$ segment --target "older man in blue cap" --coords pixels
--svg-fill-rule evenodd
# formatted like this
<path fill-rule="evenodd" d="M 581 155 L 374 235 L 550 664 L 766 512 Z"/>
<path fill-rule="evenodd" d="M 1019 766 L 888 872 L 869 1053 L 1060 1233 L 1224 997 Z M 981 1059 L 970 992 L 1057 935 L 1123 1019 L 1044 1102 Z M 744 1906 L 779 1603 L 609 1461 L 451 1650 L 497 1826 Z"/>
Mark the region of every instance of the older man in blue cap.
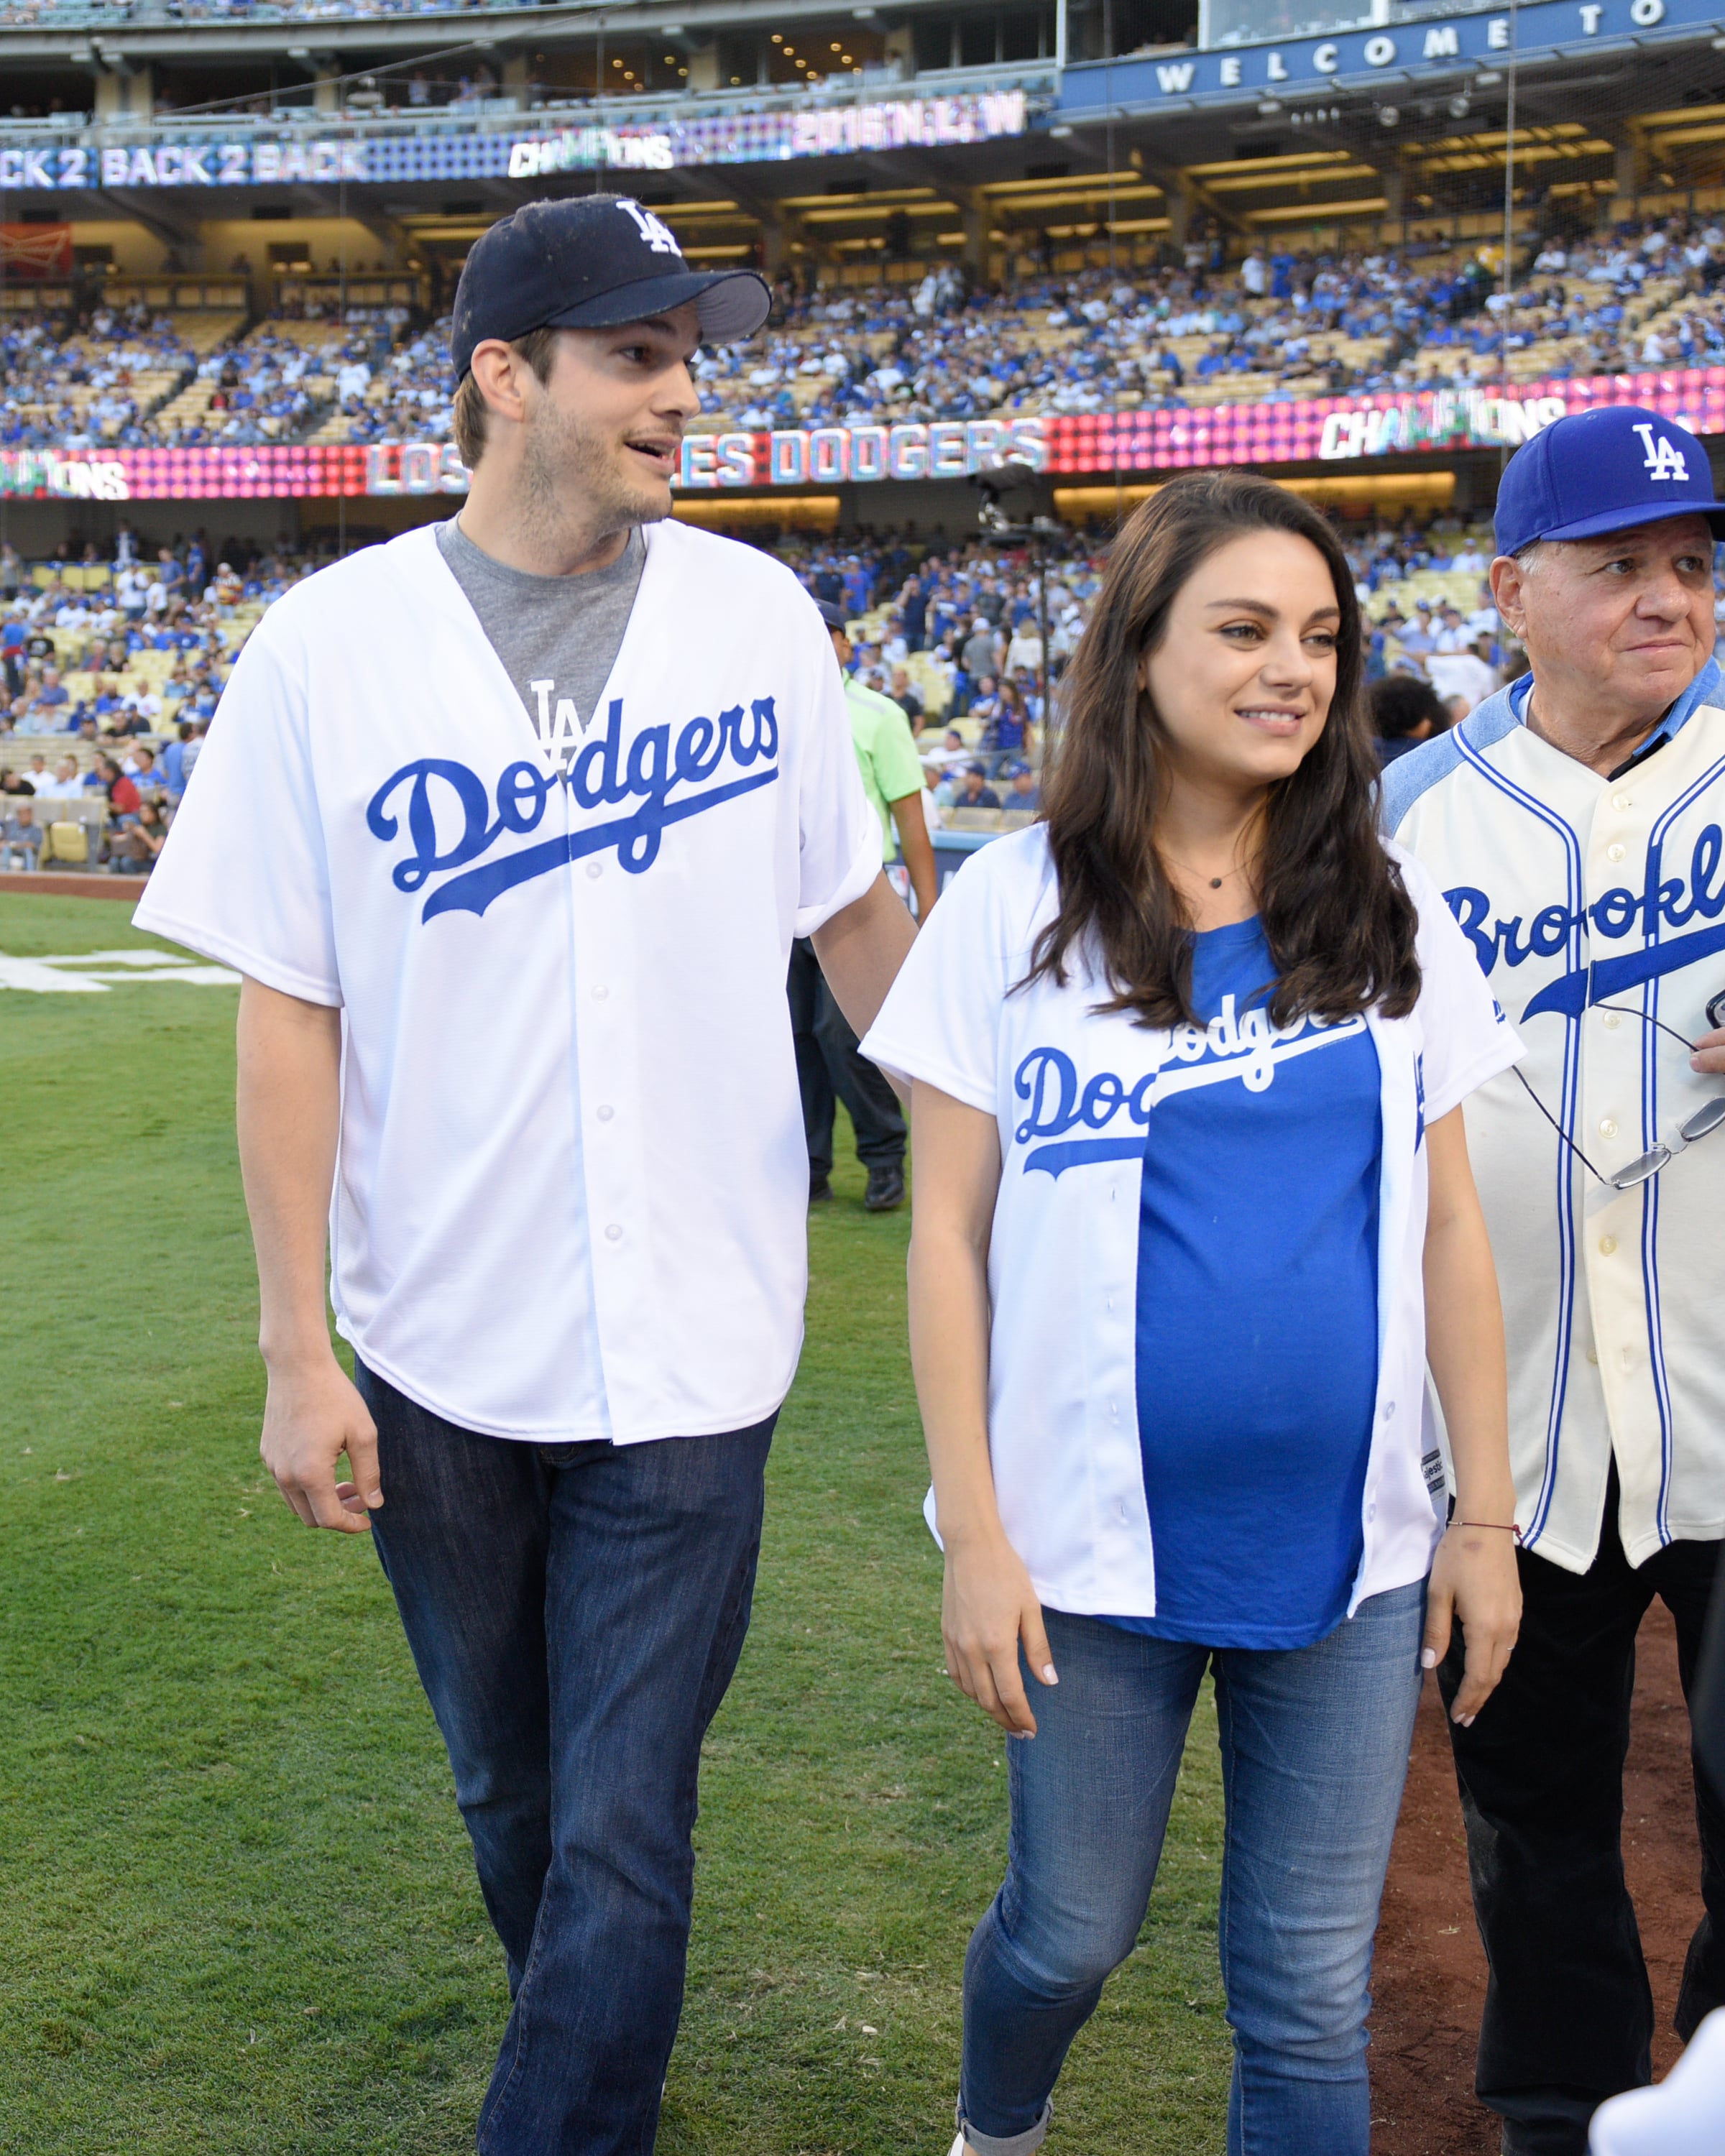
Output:
<path fill-rule="evenodd" d="M 1516 1519 L 1484 1523 L 1518 1537 L 1525 1616 L 1508 1676 L 1481 1714 L 1452 1731 L 1477 1917 L 1491 1969 L 1476 2079 L 1512 2156 L 1584 2156 L 1591 2112 L 1607 2097 L 1650 2081 L 1653 2004 L 1621 1859 L 1622 1786 L 1638 1626 L 1656 1596 L 1674 1616 L 1685 1692 L 1692 1679 L 1725 1520 L 1725 687 L 1713 660 L 1714 543 L 1725 521 L 1702 444 L 1681 425 L 1639 407 L 1567 416 L 1520 449 L 1500 485 L 1491 588 L 1504 623 L 1527 649 L 1532 670 L 1385 773 L 1387 827 L 1433 871 L 1527 1049 L 1527 1060 L 1469 1100 L 1468 1140 L 1500 1266 L 1507 1329 Z M 1676 2024 L 1685 2040 L 1725 1997 L 1725 1809 L 1704 1779 L 1697 1783 L 1703 1910 L 1685 1969 Z M 1439 1676 L 1448 1698 L 1460 1677 L 1459 1644 Z"/>

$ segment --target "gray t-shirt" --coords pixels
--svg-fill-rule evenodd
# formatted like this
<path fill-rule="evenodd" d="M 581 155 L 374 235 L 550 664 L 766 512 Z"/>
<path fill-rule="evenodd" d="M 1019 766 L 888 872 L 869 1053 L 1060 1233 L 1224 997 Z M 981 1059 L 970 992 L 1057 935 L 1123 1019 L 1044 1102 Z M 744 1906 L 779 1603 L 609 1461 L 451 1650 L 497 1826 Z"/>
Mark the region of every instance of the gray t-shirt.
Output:
<path fill-rule="evenodd" d="M 624 552 L 608 567 L 569 576 L 541 576 L 500 563 L 470 542 L 454 519 L 438 526 L 438 541 L 443 557 L 465 593 L 518 692 L 547 751 L 555 751 L 559 768 L 567 769 L 590 725 L 622 642 L 644 564 L 646 547 L 639 527 L 631 531 Z"/>

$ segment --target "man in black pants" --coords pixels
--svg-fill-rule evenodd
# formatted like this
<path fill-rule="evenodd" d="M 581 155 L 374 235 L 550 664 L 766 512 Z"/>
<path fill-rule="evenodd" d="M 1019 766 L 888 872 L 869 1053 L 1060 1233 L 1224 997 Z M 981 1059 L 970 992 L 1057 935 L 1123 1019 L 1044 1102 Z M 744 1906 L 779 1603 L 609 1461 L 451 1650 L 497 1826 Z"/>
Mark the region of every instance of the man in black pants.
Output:
<path fill-rule="evenodd" d="M 858 1158 L 869 1172 L 864 1204 L 871 1211 L 890 1210 L 904 1203 L 906 1127 L 893 1090 L 875 1066 L 860 1054 L 857 1040 L 826 983 L 811 942 L 798 938 L 792 947 L 788 987 L 809 1163 L 811 1204 L 830 1200 L 835 1100 L 843 1100 L 854 1125 Z"/>
<path fill-rule="evenodd" d="M 1691 1698 L 1714 1578 L 1717 1543 L 1677 1540 L 1633 1568 L 1624 1553 L 1617 1524 L 1620 1492 L 1615 1466 L 1608 1481 L 1604 1528 L 1594 1565 L 1579 1575 L 1527 1551 L 1519 1554 L 1524 1608 L 1520 1636 L 1506 1677 L 1473 1727 L 1451 1730 L 1469 1842 L 1472 1892 L 1491 1969 L 1476 2067 L 1479 2092 L 1505 2119 L 1502 2148 L 1517 2156 L 1584 2156 L 1590 2115 L 1603 2096 L 1651 2082 L 1654 2004 L 1621 1856 L 1624 1766 L 1629 1748 L 1637 1629 L 1656 1596 L 1675 1619 L 1681 1689 Z M 1725 1990 L 1725 1804 L 1704 1774 L 1694 1778 L 1704 1911 L 1688 1950 L 1674 2021 L 1686 2043 Z M 1438 1676 L 1446 1702 L 1461 1681 L 1461 1646 L 1455 1643 Z"/>
<path fill-rule="evenodd" d="M 1525 644 L 1532 670 L 1448 732 L 1389 764 L 1383 782 L 1386 828 L 1435 875 L 1526 1050 L 1521 1064 L 1469 1098 L 1467 1140 L 1497 1260 L 1505 1311 L 1517 1518 L 1481 1523 L 1519 1536 L 1523 1623 L 1505 1679 L 1477 1717 L 1451 1727 L 1477 1919 L 1490 1969 L 1476 2087 L 1502 2121 L 1505 2156 L 1586 2156 L 1592 2114 L 1604 2100 L 1650 2081 L 1654 2006 L 1620 1853 L 1636 1631 L 1656 1596 L 1674 1616 L 1685 1697 L 1693 1682 L 1725 1520 L 1725 1132 L 1722 827 L 1725 827 L 1725 684 L 1713 660 L 1713 552 L 1725 524 L 1702 447 L 1687 430 L 1651 411 L 1622 406 L 1561 418 L 1517 451 L 1499 486 L 1491 590 L 1506 628 Z M 1725 1999 L 1725 1804 L 1697 1777 L 1702 1907 L 1676 2007 L 1684 2040 Z M 1439 1679 L 1450 1702 L 1461 1677 L 1459 1643 Z"/>

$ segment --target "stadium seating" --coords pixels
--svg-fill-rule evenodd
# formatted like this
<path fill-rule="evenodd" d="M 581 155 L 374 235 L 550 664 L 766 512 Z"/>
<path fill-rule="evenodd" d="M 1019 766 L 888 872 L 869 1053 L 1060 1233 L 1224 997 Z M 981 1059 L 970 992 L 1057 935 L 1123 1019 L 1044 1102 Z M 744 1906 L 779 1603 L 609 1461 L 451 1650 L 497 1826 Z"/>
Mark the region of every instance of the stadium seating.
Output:
<path fill-rule="evenodd" d="M 1222 273 L 1091 271 L 999 292 L 970 291 L 951 268 L 911 282 L 782 292 L 770 326 L 747 344 L 703 352 L 695 363 L 703 426 L 713 431 L 1209 405 L 1582 376 L 1725 361 L 1725 228 L 1676 219 L 1622 227 L 1573 250 L 1550 244 L 1522 264 L 1507 305 L 1491 254 L 1417 244 L 1405 250 L 1326 256 L 1257 251 Z M 351 309 L 345 321 L 270 319 L 249 327 L 234 314 L 154 315 L 100 308 L 89 321 L 11 314 L 0 329 L 0 446 L 445 440 L 451 419 L 447 319 L 413 322 L 400 306 Z"/>

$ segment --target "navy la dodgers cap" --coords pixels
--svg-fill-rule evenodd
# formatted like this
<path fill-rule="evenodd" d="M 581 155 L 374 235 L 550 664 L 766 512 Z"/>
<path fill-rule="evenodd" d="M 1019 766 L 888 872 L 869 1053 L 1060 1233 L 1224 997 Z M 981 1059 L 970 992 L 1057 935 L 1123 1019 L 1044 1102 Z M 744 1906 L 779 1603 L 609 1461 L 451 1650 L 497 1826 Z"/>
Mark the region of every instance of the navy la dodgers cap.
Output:
<path fill-rule="evenodd" d="M 696 270 L 689 267 L 670 228 L 634 199 L 610 193 L 531 202 L 492 225 L 470 249 L 459 280 L 453 313 L 449 354 L 457 382 L 467 375 L 475 346 L 487 339 L 516 340 L 541 327 L 608 328 L 641 321 L 692 301 L 697 309 L 703 340 L 724 342 L 752 336 L 765 321 L 773 300 L 767 280 L 753 270 Z"/>
<path fill-rule="evenodd" d="M 829 629 L 843 634 L 847 633 L 850 617 L 842 604 L 816 598 L 814 603 L 824 621 Z"/>
<path fill-rule="evenodd" d="M 1647 408 L 1622 404 L 1566 416 L 1542 429 L 1511 458 L 1500 482 L 1495 516 L 1495 542 L 1499 555 L 1512 555 L 1538 540 L 1574 540 L 1597 536 L 1686 514 L 1706 515 L 1717 536 L 1725 537 L 1725 504 L 1716 499 L 1708 454 L 1688 429 Z"/>

